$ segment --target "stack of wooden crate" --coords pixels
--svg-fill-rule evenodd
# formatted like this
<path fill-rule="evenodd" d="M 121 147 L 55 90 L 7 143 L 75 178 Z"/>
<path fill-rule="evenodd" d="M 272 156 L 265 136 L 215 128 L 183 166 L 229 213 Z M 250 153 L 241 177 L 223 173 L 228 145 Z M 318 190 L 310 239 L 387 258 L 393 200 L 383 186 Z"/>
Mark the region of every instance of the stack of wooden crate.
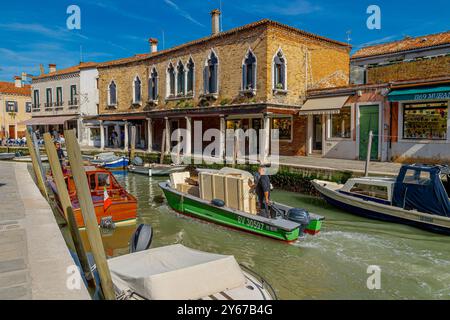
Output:
<path fill-rule="evenodd" d="M 248 213 L 253 214 L 257 214 L 256 203 L 256 195 L 250 192 L 250 183 L 254 183 L 250 179 L 239 174 L 226 174 L 206 172 L 201 172 L 199 176 L 200 196 L 203 200 L 210 201 L 214 199 L 218 199 L 224 201 L 226 207 L 242 211 Z"/>

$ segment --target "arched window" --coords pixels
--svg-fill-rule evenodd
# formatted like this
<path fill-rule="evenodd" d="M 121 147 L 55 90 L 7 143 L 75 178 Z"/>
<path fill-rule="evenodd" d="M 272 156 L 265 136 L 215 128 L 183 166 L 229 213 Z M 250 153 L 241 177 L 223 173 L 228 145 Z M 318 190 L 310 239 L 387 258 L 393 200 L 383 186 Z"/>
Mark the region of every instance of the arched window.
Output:
<path fill-rule="evenodd" d="M 253 54 L 251 50 L 249 50 L 243 62 L 242 73 L 243 79 L 242 84 L 243 82 L 243 90 L 255 90 L 256 88 L 256 58 L 254 54 Z"/>
<path fill-rule="evenodd" d="M 116 85 L 114 81 L 111 81 L 108 88 L 108 105 L 112 106 L 117 104 L 117 90 Z"/>
<path fill-rule="evenodd" d="M 211 51 L 211 53 L 206 62 L 204 70 L 204 90 L 205 94 L 210 94 L 217 93 L 218 89 L 218 59 L 214 51 Z"/>
<path fill-rule="evenodd" d="M 286 65 L 286 60 L 284 55 L 280 49 L 275 56 L 274 58 L 273 65 L 273 89 L 280 90 L 287 90 L 287 85 L 286 78 L 287 74 Z"/>
<path fill-rule="evenodd" d="M 133 102 L 136 103 L 140 103 L 141 101 L 141 81 L 139 77 L 137 76 L 136 76 L 133 82 Z"/>
<path fill-rule="evenodd" d="M 158 74 L 156 68 L 153 68 L 150 75 L 149 82 L 149 87 L 148 85 L 149 91 L 149 101 L 154 101 L 158 99 Z"/>
<path fill-rule="evenodd" d="M 194 89 L 194 75 L 195 67 L 194 62 L 191 57 L 187 65 L 187 94 L 189 95 L 193 95 Z"/>
<path fill-rule="evenodd" d="M 172 63 L 170 63 L 168 68 L 167 71 L 167 75 L 168 81 L 167 85 L 168 89 L 167 94 L 169 96 L 175 96 L 175 69 Z"/>
<path fill-rule="evenodd" d="M 180 61 L 177 66 L 177 94 L 178 96 L 182 96 L 185 95 L 185 69 L 183 63 Z"/>

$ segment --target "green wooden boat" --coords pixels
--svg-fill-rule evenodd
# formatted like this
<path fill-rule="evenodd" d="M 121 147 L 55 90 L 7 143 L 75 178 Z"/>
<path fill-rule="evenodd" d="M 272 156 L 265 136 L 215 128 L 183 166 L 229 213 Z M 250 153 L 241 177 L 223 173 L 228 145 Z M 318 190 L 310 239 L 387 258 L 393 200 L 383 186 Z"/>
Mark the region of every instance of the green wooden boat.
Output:
<path fill-rule="evenodd" d="M 295 241 L 305 233 L 314 234 L 320 232 L 322 217 L 316 215 L 310 214 L 310 223 L 306 226 L 301 224 L 284 218 L 280 216 L 274 219 L 267 218 L 250 214 L 237 210 L 225 207 L 216 206 L 211 202 L 206 201 L 200 198 L 186 193 L 182 193 L 170 186 L 170 181 L 158 183 L 160 187 L 163 191 L 170 207 L 180 213 L 225 226 L 272 238 L 283 241 L 291 242 Z M 287 211 L 293 208 L 283 205 L 277 204 L 278 208 L 283 208 Z"/>

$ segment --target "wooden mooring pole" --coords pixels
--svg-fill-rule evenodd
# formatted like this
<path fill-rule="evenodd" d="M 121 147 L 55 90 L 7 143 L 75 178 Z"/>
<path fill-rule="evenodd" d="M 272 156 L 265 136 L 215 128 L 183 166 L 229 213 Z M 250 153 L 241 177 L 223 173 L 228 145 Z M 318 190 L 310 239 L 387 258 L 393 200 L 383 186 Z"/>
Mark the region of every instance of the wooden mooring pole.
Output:
<path fill-rule="evenodd" d="M 45 147 L 53 178 L 57 189 L 58 197 L 62 207 L 64 215 L 66 219 L 76 252 L 81 264 L 81 267 L 86 278 L 90 285 L 94 284 L 88 260 L 76 222 L 73 212 L 72 204 L 70 198 L 64 178 L 61 165 L 57 153 L 53 140 L 49 133 L 44 133 L 44 139 Z"/>
<path fill-rule="evenodd" d="M 76 188 L 81 211 L 84 221 L 88 238 L 100 278 L 104 297 L 108 300 L 115 300 L 115 294 L 110 272 L 105 253 L 98 225 L 94 207 L 86 174 L 83 164 L 82 156 L 78 142 L 76 138 L 74 130 L 66 130 L 64 131 L 66 142 L 66 146 L 73 178 Z"/>
<path fill-rule="evenodd" d="M 131 145 L 130 158 L 130 162 L 134 159 L 135 155 L 136 136 L 136 126 L 132 126 L 131 129 Z"/>
<path fill-rule="evenodd" d="M 167 135 L 166 129 L 164 129 L 162 137 L 161 151 L 160 164 L 163 164 L 164 162 L 165 153 L 166 145 L 166 133 Z"/>
<path fill-rule="evenodd" d="M 29 129 L 25 130 L 27 146 L 32 160 L 33 169 L 35 173 L 38 187 L 45 198 L 46 199 L 48 200 L 48 195 L 44 180 L 43 173 L 39 165 L 39 162 L 37 157 L 36 150 L 34 147 L 32 138 L 28 130 Z"/>
<path fill-rule="evenodd" d="M 373 141 L 373 131 L 370 131 L 369 134 L 368 146 L 367 155 L 365 166 L 365 177 L 368 177 L 369 175 L 369 167 L 371 159 L 372 139 Z"/>

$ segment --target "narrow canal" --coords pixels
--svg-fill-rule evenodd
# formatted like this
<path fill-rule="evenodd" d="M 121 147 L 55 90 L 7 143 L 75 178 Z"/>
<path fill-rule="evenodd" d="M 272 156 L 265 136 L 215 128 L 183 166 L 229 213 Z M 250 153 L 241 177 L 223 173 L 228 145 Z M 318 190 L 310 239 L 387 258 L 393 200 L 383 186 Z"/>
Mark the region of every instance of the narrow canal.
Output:
<path fill-rule="evenodd" d="M 158 186 L 159 179 L 131 174 L 117 176 L 118 181 L 139 199 L 139 216 L 138 223 L 150 223 L 154 229 L 153 248 L 178 243 L 195 249 L 223 254 L 234 255 L 239 262 L 251 268 L 266 278 L 273 286 L 281 299 L 450 299 L 450 238 L 426 232 L 402 225 L 380 222 L 357 217 L 331 207 L 319 198 L 281 191 L 273 191 L 272 199 L 295 207 L 303 207 L 326 217 L 323 230 L 318 236 L 308 236 L 292 245 L 226 228 L 179 215 L 168 207 Z M 114 256 L 128 253 L 128 240 L 136 226 L 132 225 L 103 233 L 103 238 L 107 255 Z M 374 264 L 381 268 L 381 290 L 371 290 L 367 289 L 367 267 Z"/>

